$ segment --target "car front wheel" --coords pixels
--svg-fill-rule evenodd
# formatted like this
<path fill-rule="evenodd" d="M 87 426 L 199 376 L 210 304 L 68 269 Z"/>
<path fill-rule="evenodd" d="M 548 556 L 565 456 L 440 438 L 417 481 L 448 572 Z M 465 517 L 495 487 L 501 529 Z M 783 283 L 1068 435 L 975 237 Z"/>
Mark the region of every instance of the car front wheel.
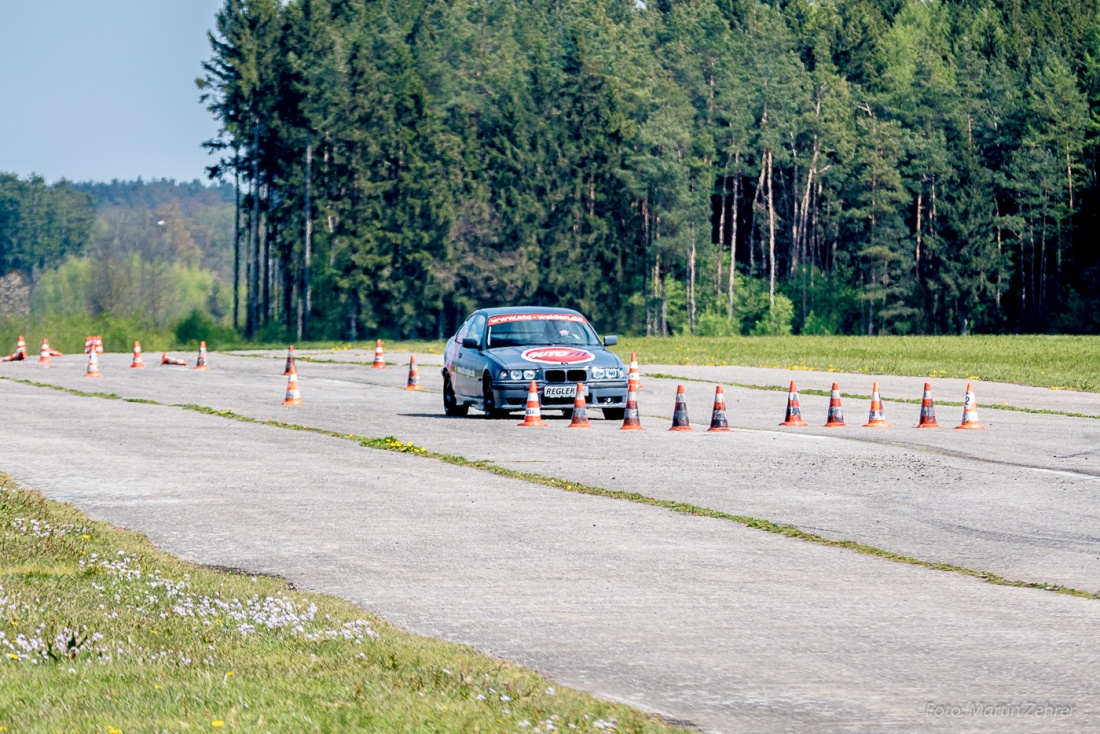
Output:
<path fill-rule="evenodd" d="M 462 417 L 468 414 L 468 405 L 458 405 L 456 396 L 451 383 L 450 376 L 445 374 L 443 381 L 443 399 L 445 414 L 452 417 Z"/>
<path fill-rule="evenodd" d="M 495 419 L 503 417 L 506 413 L 497 409 L 492 384 L 492 379 L 489 375 L 485 375 L 483 379 L 483 405 L 484 417 L 487 419 Z"/>

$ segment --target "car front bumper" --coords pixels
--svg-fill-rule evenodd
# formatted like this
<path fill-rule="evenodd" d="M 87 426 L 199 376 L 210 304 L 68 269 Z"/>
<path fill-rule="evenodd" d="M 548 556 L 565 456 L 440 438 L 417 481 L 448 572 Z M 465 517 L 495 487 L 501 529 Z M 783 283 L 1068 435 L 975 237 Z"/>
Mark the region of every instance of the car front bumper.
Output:
<path fill-rule="evenodd" d="M 625 407 L 627 394 L 627 380 L 584 383 L 586 406 L 590 408 L 608 408 Z M 494 385 L 495 404 L 502 410 L 520 410 L 525 407 L 530 383 L 499 383 Z M 535 381 L 539 393 L 541 407 L 548 409 L 571 409 L 574 402 L 574 398 L 543 398 L 543 389 L 547 383 Z"/>

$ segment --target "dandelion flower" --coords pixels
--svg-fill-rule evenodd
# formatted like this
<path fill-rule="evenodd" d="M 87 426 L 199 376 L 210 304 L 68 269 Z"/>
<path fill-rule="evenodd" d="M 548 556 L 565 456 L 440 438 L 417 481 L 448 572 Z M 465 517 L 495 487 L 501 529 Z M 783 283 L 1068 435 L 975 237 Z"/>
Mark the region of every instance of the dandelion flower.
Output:
<path fill-rule="evenodd" d="M 224 726 L 224 721 L 222 720 L 214 720 L 211 725 L 215 728 L 220 728 Z"/>

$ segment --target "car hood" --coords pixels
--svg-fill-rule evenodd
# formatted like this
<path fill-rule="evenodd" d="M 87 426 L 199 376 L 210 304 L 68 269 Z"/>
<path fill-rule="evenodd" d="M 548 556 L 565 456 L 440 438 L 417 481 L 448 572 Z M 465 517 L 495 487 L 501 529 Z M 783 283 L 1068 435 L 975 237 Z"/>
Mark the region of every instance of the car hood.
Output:
<path fill-rule="evenodd" d="M 607 367 L 611 366 L 622 367 L 622 363 L 616 355 L 602 346 L 592 346 L 576 347 L 565 345 L 547 345 L 548 346 L 500 347 L 487 350 L 483 353 L 506 369 L 572 367 L 580 368 L 596 366 Z"/>

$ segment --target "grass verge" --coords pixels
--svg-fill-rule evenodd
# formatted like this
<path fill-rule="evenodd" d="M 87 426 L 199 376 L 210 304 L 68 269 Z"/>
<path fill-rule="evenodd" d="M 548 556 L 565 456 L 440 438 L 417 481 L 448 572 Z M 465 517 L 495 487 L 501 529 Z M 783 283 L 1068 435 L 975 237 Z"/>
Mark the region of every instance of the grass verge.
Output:
<path fill-rule="evenodd" d="M 896 375 L 987 380 L 1063 389 L 1100 392 L 1100 336 L 1057 336 L 975 335 L 964 337 L 939 336 L 917 337 L 888 336 L 878 337 L 834 336 L 624 338 L 613 351 L 628 358 L 632 350 L 643 363 L 669 365 L 732 365 L 884 375 Z"/>
<path fill-rule="evenodd" d="M 433 451 L 391 436 L 378 438 L 338 432 L 327 429 L 282 421 L 257 419 L 227 410 L 219 410 L 195 404 L 163 404 L 144 399 L 123 398 L 112 393 L 90 393 L 51 384 L 5 377 L 0 378 L 20 383 L 60 391 L 84 397 L 93 397 L 177 408 L 238 421 L 316 434 L 359 443 L 362 447 L 411 454 L 449 464 L 488 472 L 500 476 L 565 491 L 620 500 L 657 507 L 681 514 L 730 521 L 755 529 L 824 546 L 838 548 L 898 563 L 971 577 L 996 585 L 1035 589 L 1088 599 L 1100 599 L 1100 592 L 1093 592 L 1051 583 L 1008 579 L 997 574 L 956 565 L 920 559 L 855 541 L 829 538 L 802 530 L 796 526 L 779 524 L 765 519 L 725 512 L 674 500 L 665 500 L 637 493 L 608 489 L 539 474 L 511 469 L 486 460 L 471 460 L 465 457 Z"/>
<path fill-rule="evenodd" d="M 638 711 L 555 685 L 531 671 L 480 654 L 469 648 L 402 632 L 347 602 L 326 595 L 298 593 L 279 579 L 224 572 L 188 564 L 157 550 L 142 536 L 90 520 L 77 510 L 15 486 L 9 477 L 0 474 L 0 667 L 0 731 L 169 731 L 214 729 L 256 731 L 437 731 L 476 732 L 557 730 L 656 732 L 679 731 Z"/>

